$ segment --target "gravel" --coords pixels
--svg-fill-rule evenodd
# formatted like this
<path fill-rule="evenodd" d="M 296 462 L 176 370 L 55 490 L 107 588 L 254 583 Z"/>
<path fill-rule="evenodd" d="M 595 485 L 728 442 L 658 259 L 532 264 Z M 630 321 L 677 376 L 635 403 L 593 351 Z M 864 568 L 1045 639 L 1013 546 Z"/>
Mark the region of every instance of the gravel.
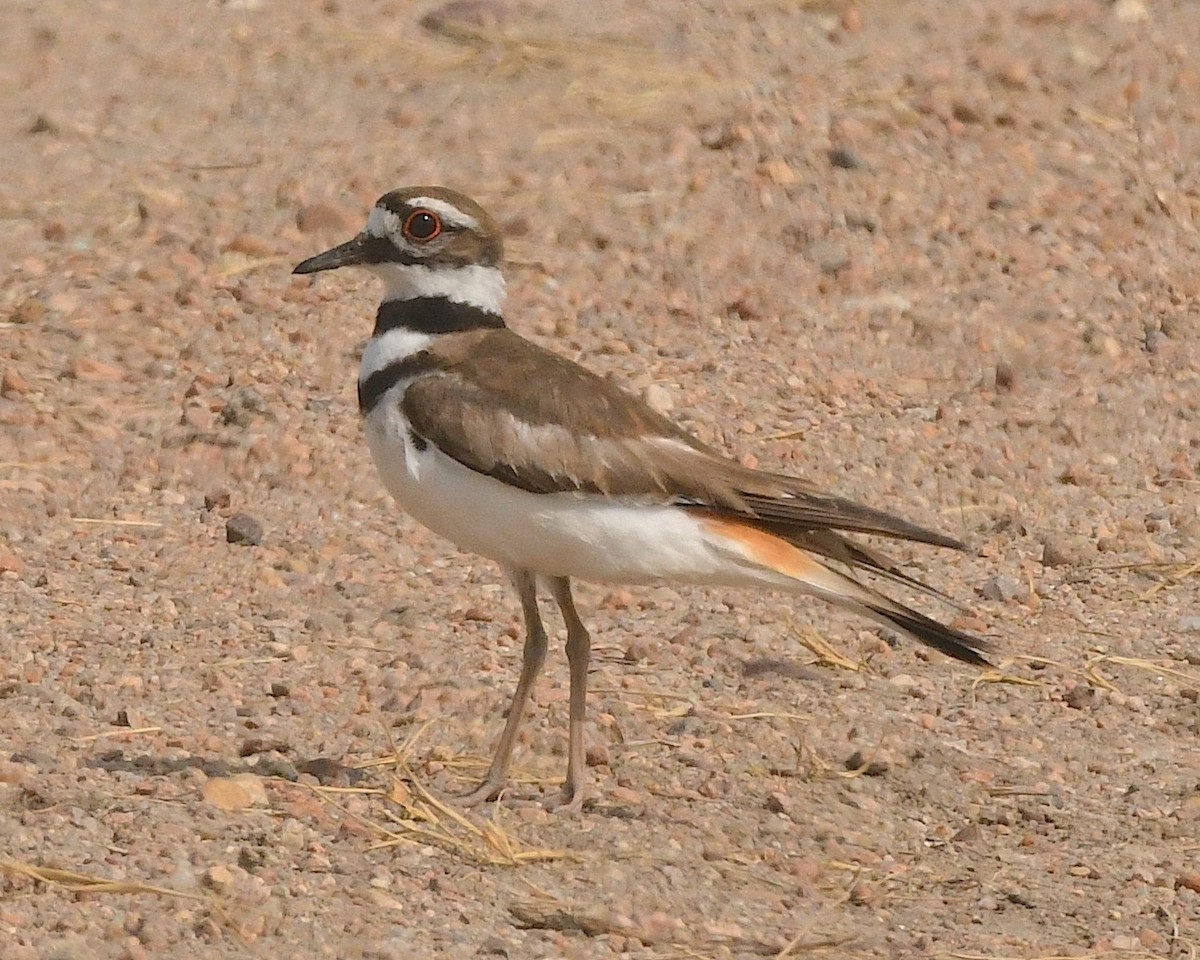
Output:
<path fill-rule="evenodd" d="M 0 678 L 0 939 L 5 960 L 171 957 L 737 957 L 784 955 L 1185 956 L 1200 936 L 1200 650 L 1200 364 L 1197 202 L 1200 19 L 1189 2 L 778 4 L 668 6 L 468 3 L 122 3 L 89 7 L 56 0 L 11 11 L 1 34 L 5 173 L 0 192 Z M 577 596 L 595 637 L 588 738 L 595 800 L 577 819 L 544 810 L 564 771 L 568 681 L 559 632 L 518 749 L 512 795 L 460 823 L 437 804 L 483 772 L 517 676 L 522 641 L 518 608 L 498 569 L 457 552 L 403 516 L 383 493 L 360 435 L 353 380 L 379 292 L 366 277 L 292 278 L 291 265 L 354 234 L 377 195 L 407 183 L 449 183 L 480 199 L 508 231 L 511 324 L 618 381 L 743 462 L 793 473 L 968 541 L 965 554 L 880 545 L 965 608 L 927 608 L 997 642 L 996 670 L 973 672 L 817 603 L 722 590 L 581 585 Z"/>

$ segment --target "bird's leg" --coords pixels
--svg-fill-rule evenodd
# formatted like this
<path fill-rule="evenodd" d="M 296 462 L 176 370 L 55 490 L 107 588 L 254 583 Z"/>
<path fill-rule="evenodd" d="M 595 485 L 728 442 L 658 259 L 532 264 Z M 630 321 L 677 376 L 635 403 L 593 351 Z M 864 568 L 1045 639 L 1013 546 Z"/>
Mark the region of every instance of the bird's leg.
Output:
<path fill-rule="evenodd" d="M 551 582 L 551 590 L 563 616 L 567 630 L 566 654 L 568 658 L 570 683 L 569 694 L 569 750 L 566 780 L 563 786 L 560 809 L 575 813 L 581 811 L 585 797 L 587 781 L 584 726 L 586 710 L 587 678 L 590 654 L 590 636 L 575 607 L 569 581 L 566 577 L 556 577 Z"/>
<path fill-rule="evenodd" d="M 533 685 L 545 661 L 548 641 L 538 608 L 535 574 L 519 569 L 511 574 L 518 592 L 526 625 L 526 632 L 521 673 L 509 709 L 505 726 L 487 773 L 477 788 L 459 798 L 459 802 L 467 806 L 473 806 L 496 798 L 506 784 L 508 770 L 521 721 L 530 697 Z"/>

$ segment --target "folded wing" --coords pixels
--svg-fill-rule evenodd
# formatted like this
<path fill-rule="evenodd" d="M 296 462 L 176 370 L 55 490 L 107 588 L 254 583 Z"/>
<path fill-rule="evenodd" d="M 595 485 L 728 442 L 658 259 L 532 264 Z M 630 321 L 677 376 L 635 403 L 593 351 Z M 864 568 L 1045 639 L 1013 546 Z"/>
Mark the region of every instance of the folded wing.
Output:
<path fill-rule="evenodd" d="M 865 533 L 962 549 L 960 541 L 885 513 L 821 491 L 798 478 L 750 470 L 710 448 L 610 381 L 503 328 L 442 337 L 429 351 L 431 372 L 413 382 L 402 396 L 402 410 L 415 432 L 467 467 L 533 493 L 591 493 L 665 503 L 751 521 L 784 538 L 807 537 L 807 546 L 854 565 L 889 572 L 895 565 L 838 537 L 820 536 L 821 530 Z"/>

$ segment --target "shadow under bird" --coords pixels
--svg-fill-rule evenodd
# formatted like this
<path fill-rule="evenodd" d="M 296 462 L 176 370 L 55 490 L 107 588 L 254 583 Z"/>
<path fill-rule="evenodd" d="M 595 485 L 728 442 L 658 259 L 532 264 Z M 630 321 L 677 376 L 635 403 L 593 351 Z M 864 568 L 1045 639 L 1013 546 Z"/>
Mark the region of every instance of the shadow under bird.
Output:
<path fill-rule="evenodd" d="M 749 469 L 697 439 L 609 380 L 512 332 L 503 321 L 502 239 L 494 220 L 473 200 L 447 188 L 424 186 L 399 189 L 379 198 L 359 236 L 297 265 L 297 275 L 357 265 L 374 273 L 384 284 L 384 296 L 360 364 L 358 399 L 373 460 L 388 490 L 410 516 L 463 549 L 495 560 L 507 570 L 518 592 L 526 626 L 523 667 L 490 769 L 477 788 L 461 799 L 469 805 L 495 799 L 504 788 L 521 719 L 548 649 L 538 605 L 539 585 L 553 596 L 565 619 L 570 682 L 568 765 L 560 803 L 579 811 L 586 791 L 584 729 L 590 638 L 573 601 L 570 578 L 625 584 L 660 582 L 760 588 L 810 595 L 891 626 L 960 661 L 984 666 L 988 642 L 930 618 L 858 580 L 856 571 L 939 596 L 884 555 L 849 536 L 867 534 L 962 550 L 963 544 L 952 538 L 815 488 L 799 478 Z"/>

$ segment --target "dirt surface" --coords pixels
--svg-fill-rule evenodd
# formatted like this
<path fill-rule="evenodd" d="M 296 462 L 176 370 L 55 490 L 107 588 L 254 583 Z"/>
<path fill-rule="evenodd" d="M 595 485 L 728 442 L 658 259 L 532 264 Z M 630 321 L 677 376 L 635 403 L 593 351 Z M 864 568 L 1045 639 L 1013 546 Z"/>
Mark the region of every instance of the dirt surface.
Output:
<path fill-rule="evenodd" d="M 660 4 L 624 2 L 96 2 L 7 3 L 0 38 L 0 253 L 0 954 L 6 960 L 173 957 L 322 957 L 1195 956 L 1200 946 L 1200 90 L 1200 10 L 1187 0 Z M 378 194 L 409 183 L 448 183 L 494 211 L 509 235 L 511 325 L 621 381 L 745 462 L 786 470 L 971 541 L 967 556 L 903 549 L 913 568 L 966 606 L 938 612 L 1000 644 L 996 671 L 978 673 L 818 604 L 730 591 L 580 587 L 596 644 L 589 738 L 596 801 L 578 818 L 543 811 L 565 770 L 566 664 L 558 648 L 539 686 L 507 802 L 462 817 L 438 803 L 483 771 L 519 670 L 518 608 L 496 569 L 417 528 L 387 498 L 370 464 L 355 410 L 354 378 L 379 291 L 365 275 L 291 278 L 290 265 L 355 233 Z"/>

